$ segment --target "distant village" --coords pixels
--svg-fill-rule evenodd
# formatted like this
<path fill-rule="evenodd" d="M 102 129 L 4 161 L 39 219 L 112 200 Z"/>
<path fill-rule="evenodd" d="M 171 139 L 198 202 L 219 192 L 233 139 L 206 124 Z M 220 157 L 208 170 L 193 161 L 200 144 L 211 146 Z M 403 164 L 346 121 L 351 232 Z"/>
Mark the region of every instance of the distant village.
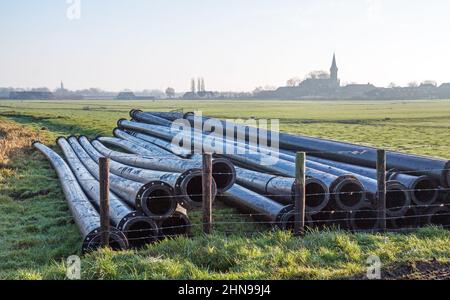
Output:
<path fill-rule="evenodd" d="M 303 80 L 295 78 L 288 80 L 286 86 L 275 88 L 257 88 L 252 92 L 227 92 L 207 91 L 204 78 L 191 79 L 189 92 L 177 93 L 173 88 L 169 87 L 164 91 L 158 90 L 147 90 L 136 92 L 129 90 L 122 91 L 118 93 L 105 91 L 95 88 L 84 90 L 72 91 L 65 88 L 63 83 L 54 91 L 44 88 L 25 90 L 10 88 L 0 88 L 0 99 L 24 100 L 31 99 L 52 100 L 50 99 L 71 100 L 96 99 L 139 100 L 175 99 L 195 100 L 200 99 L 262 99 L 285 100 L 307 99 L 340 100 L 385 100 L 428 99 L 450 99 L 450 83 L 444 83 L 440 85 L 433 81 L 427 81 L 420 83 L 411 82 L 407 87 L 402 87 L 392 84 L 388 87 L 377 87 L 371 83 L 361 84 L 351 84 L 341 85 L 336 55 L 333 55 L 330 72 L 318 71 L 312 72 Z"/>

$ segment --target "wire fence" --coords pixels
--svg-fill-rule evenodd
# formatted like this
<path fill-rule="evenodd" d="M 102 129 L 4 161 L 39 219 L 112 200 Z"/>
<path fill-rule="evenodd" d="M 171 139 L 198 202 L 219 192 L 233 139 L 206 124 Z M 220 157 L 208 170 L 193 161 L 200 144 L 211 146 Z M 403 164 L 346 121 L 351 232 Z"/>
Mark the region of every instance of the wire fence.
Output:
<path fill-rule="evenodd" d="M 394 169 L 388 170 L 387 174 L 394 173 L 398 175 L 433 175 L 435 184 L 425 188 L 418 186 L 405 186 L 402 191 L 409 194 L 422 193 L 436 193 L 440 197 L 421 204 L 396 206 L 386 202 L 387 208 L 384 216 L 380 217 L 380 212 L 375 206 L 377 199 L 376 192 L 367 190 L 364 186 L 362 190 L 346 191 L 337 191 L 333 189 L 326 192 L 306 192 L 306 199 L 317 196 L 325 196 L 332 199 L 329 204 L 322 209 L 315 209 L 306 203 L 306 214 L 292 209 L 288 210 L 289 216 L 285 218 L 287 211 L 281 212 L 286 208 L 286 204 L 277 202 L 277 197 L 293 198 L 293 192 L 286 188 L 287 193 L 268 193 L 265 188 L 258 189 L 253 187 L 249 193 L 256 193 L 255 197 L 264 197 L 279 204 L 280 210 L 268 210 L 261 206 L 249 204 L 247 210 L 256 210 L 250 213 L 237 213 L 227 211 L 223 214 L 217 212 L 216 207 L 212 212 L 214 218 L 212 222 L 205 222 L 197 221 L 199 217 L 195 211 L 191 220 L 179 225 L 170 224 L 165 226 L 158 222 L 160 228 L 154 232 L 149 228 L 123 231 L 130 243 L 180 235 L 189 235 L 193 231 L 197 234 L 202 234 L 202 228 L 207 225 L 211 225 L 216 232 L 227 235 L 253 235 L 272 230 L 276 228 L 291 231 L 298 220 L 297 215 L 303 217 L 307 230 L 330 228 L 338 228 L 356 233 L 361 232 L 380 232 L 380 220 L 387 222 L 387 230 L 391 232 L 408 232 L 425 225 L 439 225 L 449 229 L 450 223 L 450 187 L 442 186 L 435 174 L 448 174 L 450 167 L 448 163 L 442 169 L 437 167 L 399 170 Z M 153 165 L 164 164 L 164 160 L 177 159 L 180 163 L 191 161 L 190 168 L 195 164 L 197 171 L 197 175 L 211 174 L 202 170 L 202 162 L 200 154 L 189 160 L 173 154 L 166 154 L 156 151 L 151 155 L 138 155 L 131 153 L 115 152 L 106 156 L 111 156 L 111 192 L 121 194 L 126 190 L 127 182 L 139 180 L 143 188 L 146 181 L 160 180 L 164 178 L 165 174 L 175 176 L 183 172 L 153 171 L 148 168 Z M 366 197 L 362 205 L 353 209 L 343 209 L 337 205 L 335 198 L 344 195 L 366 195 L 371 193 L 373 197 Z M 305 151 L 310 156 L 344 155 L 376 157 L 376 149 L 371 150 L 339 151 Z M 185 194 L 178 191 L 175 195 L 161 194 L 154 196 L 150 195 L 147 200 L 163 201 L 167 199 L 177 199 L 181 197 L 196 198 L 201 207 L 201 199 L 206 195 L 202 193 L 194 192 Z M 256 154 L 259 159 L 264 159 L 264 154 L 249 150 L 245 153 L 238 153 L 224 156 L 238 165 L 246 165 L 235 158 L 236 155 L 243 155 L 244 162 L 249 153 Z M 289 176 L 280 176 L 280 169 L 264 166 L 266 175 L 274 177 L 286 177 L 287 182 L 293 185 L 295 179 Z M 98 184 L 97 178 L 87 178 L 78 175 L 75 180 L 67 179 L 72 183 L 90 186 Z M 83 161 L 84 157 L 79 156 L 78 164 L 84 164 L 90 173 L 95 173 L 96 167 L 95 156 L 92 161 L 90 167 Z M 295 169 L 295 164 L 291 161 L 282 159 L 287 154 L 273 152 L 281 158 L 273 163 L 290 164 L 291 169 Z M 127 159 L 139 159 L 138 167 L 133 167 L 119 162 L 127 162 Z M 235 175 L 234 172 L 220 172 L 213 172 L 212 176 Z M 343 174 L 356 175 L 362 177 L 366 176 L 353 173 L 342 168 L 336 167 Z M 246 186 L 245 181 L 249 179 L 237 177 L 237 183 Z M 219 197 L 227 198 L 234 196 L 229 190 Z M 231 205 L 227 206 L 233 209 L 237 209 L 239 205 Z M 370 181 L 377 182 L 376 178 L 366 177 Z M 391 213 L 397 210 L 403 210 L 397 215 Z M 281 174 L 292 173 L 286 170 L 281 170 Z M 387 193 L 398 191 L 388 189 Z M 121 199 L 115 196 L 114 201 Z M 86 160 L 90 160 L 89 156 L 85 156 Z M 325 163 L 325 167 L 333 168 Z M 376 171 L 375 167 L 369 170 Z M 337 178 L 341 177 L 330 173 Z M 117 223 L 121 220 L 112 220 Z M 327 188 L 332 186 L 328 183 Z M 137 196 L 133 194 L 131 198 Z M 255 199 L 246 199 L 251 201 Z"/>

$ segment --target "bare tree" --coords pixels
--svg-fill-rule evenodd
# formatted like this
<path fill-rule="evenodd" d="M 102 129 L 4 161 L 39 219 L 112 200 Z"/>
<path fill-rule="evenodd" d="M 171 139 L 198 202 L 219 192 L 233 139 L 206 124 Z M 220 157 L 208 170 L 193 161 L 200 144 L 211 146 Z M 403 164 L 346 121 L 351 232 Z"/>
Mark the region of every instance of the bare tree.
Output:
<path fill-rule="evenodd" d="M 408 87 L 413 88 L 417 88 L 419 85 L 417 82 L 413 81 L 408 83 Z"/>
<path fill-rule="evenodd" d="M 298 86 L 301 82 L 302 80 L 301 79 L 297 77 L 292 77 L 294 78 L 289 79 L 286 84 L 288 85 L 286 86 L 293 87 Z"/>
<path fill-rule="evenodd" d="M 174 98 L 175 96 L 175 89 L 170 87 L 168 87 L 165 92 L 168 98 Z"/>
<path fill-rule="evenodd" d="M 265 91 L 272 91 L 276 90 L 276 87 L 275 86 L 265 85 L 264 87 L 260 86 L 255 88 L 253 92 L 253 94 L 257 94 L 262 92 Z"/>
<path fill-rule="evenodd" d="M 191 91 L 194 95 L 196 92 L 196 85 L 195 80 L 193 77 L 191 80 Z"/>
<path fill-rule="evenodd" d="M 398 87 L 396 83 L 395 82 L 391 82 L 388 86 L 388 88 L 397 88 Z"/>
<path fill-rule="evenodd" d="M 329 79 L 330 77 L 329 73 L 328 72 L 319 70 L 320 71 L 314 71 L 310 72 L 307 76 L 307 79 Z"/>
<path fill-rule="evenodd" d="M 201 91 L 204 92 L 206 91 L 205 82 L 203 77 L 201 80 Z"/>

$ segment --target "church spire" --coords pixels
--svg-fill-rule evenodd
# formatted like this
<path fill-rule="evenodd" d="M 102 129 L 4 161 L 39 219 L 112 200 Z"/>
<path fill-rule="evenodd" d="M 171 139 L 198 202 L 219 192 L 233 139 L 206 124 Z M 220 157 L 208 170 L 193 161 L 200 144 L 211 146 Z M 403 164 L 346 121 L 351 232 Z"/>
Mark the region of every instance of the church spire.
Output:
<path fill-rule="evenodd" d="M 335 82 L 337 83 L 338 81 L 338 70 L 339 70 L 337 66 L 335 52 L 333 55 L 332 67 L 331 65 L 330 72 L 330 79 Z"/>

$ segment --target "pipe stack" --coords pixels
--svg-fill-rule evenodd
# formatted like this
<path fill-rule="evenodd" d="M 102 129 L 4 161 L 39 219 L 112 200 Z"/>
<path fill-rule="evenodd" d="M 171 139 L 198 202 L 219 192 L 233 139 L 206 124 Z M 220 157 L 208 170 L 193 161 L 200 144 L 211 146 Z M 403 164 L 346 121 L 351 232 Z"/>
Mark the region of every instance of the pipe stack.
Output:
<path fill-rule="evenodd" d="M 111 137 L 98 137 L 92 141 L 83 136 L 57 139 L 65 159 L 40 143 L 34 144 L 50 161 L 57 172 L 70 208 L 82 235 L 84 252 L 95 249 L 100 240 L 99 229 L 99 161 L 102 156 L 110 159 L 110 195 L 111 245 L 116 248 L 139 247 L 167 236 L 189 235 L 192 226 L 186 212 L 202 207 L 202 152 L 213 152 L 213 196 L 219 195 L 224 203 L 251 215 L 257 220 L 282 229 L 292 230 L 295 217 L 294 208 L 295 190 L 295 151 L 307 152 L 306 171 L 306 224 L 312 227 L 338 227 L 355 230 L 374 230 L 378 229 L 377 190 L 376 149 L 347 143 L 268 131 L 207 117 L 198 118 L 191 113 L 185 114 L 170 112 L 146 112 L 131 110 L 131 120 L 119 119 Z M 440 159 L 387 151 L 387 222 L 390 229 L 400 229 L 432 224 L 448 226 L 450 222 L 450 195 L 450 162 Z M 263 137 L 271 145 L 280 145 L 276 154 L 269 147 L 256 144 Z M 181 128 L 180 124 L 189 124 L 191 128 Z M 216 129 L 220 127 L 224 129 L 219 135 Z M 189 145 L 179 143 L 180 139 Z"/>
<path fill-rule="evenodd" d="M 259 193 L 267 194 L 273 199 L 285 204 L 289 194 L 286 188 L 289 184 L 285 181 L 281 186 L 284 190 L 284 196 L 280 197 L 268 191 L 277 180 L 270 181 L 268 177 L 293 179 L 295 170 L 295 151 L 307 152 L 307 178 L 319 180 L 328 188 L 328 203 L 324 208 L 312 213 L 307 201 L 307 211 L 315 223 L 338 225 L 344 227 L 349 227 L 356 230 L 377 228 L 376 199 L 377 186 L 376 175 L 376 149 L 359 145 L 308 137 L 268 131 L 208 117 L 198 117 L 191 113 L 184 114 L 175 112 L 143 112 L 139 110 L 133 110 L 129 113 L 133 121 L 119 120 L 118 127 L 131 134 L 142 136 L 151 136 L 167 141 L 174 139 L 181 132 L 168 127 L 175 121 L 183 120 L 191 125 L 193 134 L 197 134 L 191 141 L 193 148 L 201 146 L 208 151 L 215 150 L 218 146 L 220 150 L 233 149 L 232 153 L 226 152 L 222 155 L 239 166 L 237 177 L 238 183 Z M 449 225 L 449 214 L 450 162 L 446 160 L 391 151 L 387 151 L 387 210 L 388 228 L 395 229 L 410 227 L 416 227 L 420 224 L 434 224 Z M 266 154 L 271 150 L 254 143 L 262 136 L 272 145 L 278 142 L 280 147 L 277 162 L 269 165 L 262 164 Z M 213 149 L 209 149 L 202 142 L 210 138 L 212 132 L 215 138 Z M 219 126 L 223 129 L 219 134 L 215 131 Z M 264 179 L 269 180 L 269 184 L 264 185 Z M 252 172 L 256 172 L 256 176 L 250 176 Z M 306 191 L 308 195 L 317 194 Z"/>

